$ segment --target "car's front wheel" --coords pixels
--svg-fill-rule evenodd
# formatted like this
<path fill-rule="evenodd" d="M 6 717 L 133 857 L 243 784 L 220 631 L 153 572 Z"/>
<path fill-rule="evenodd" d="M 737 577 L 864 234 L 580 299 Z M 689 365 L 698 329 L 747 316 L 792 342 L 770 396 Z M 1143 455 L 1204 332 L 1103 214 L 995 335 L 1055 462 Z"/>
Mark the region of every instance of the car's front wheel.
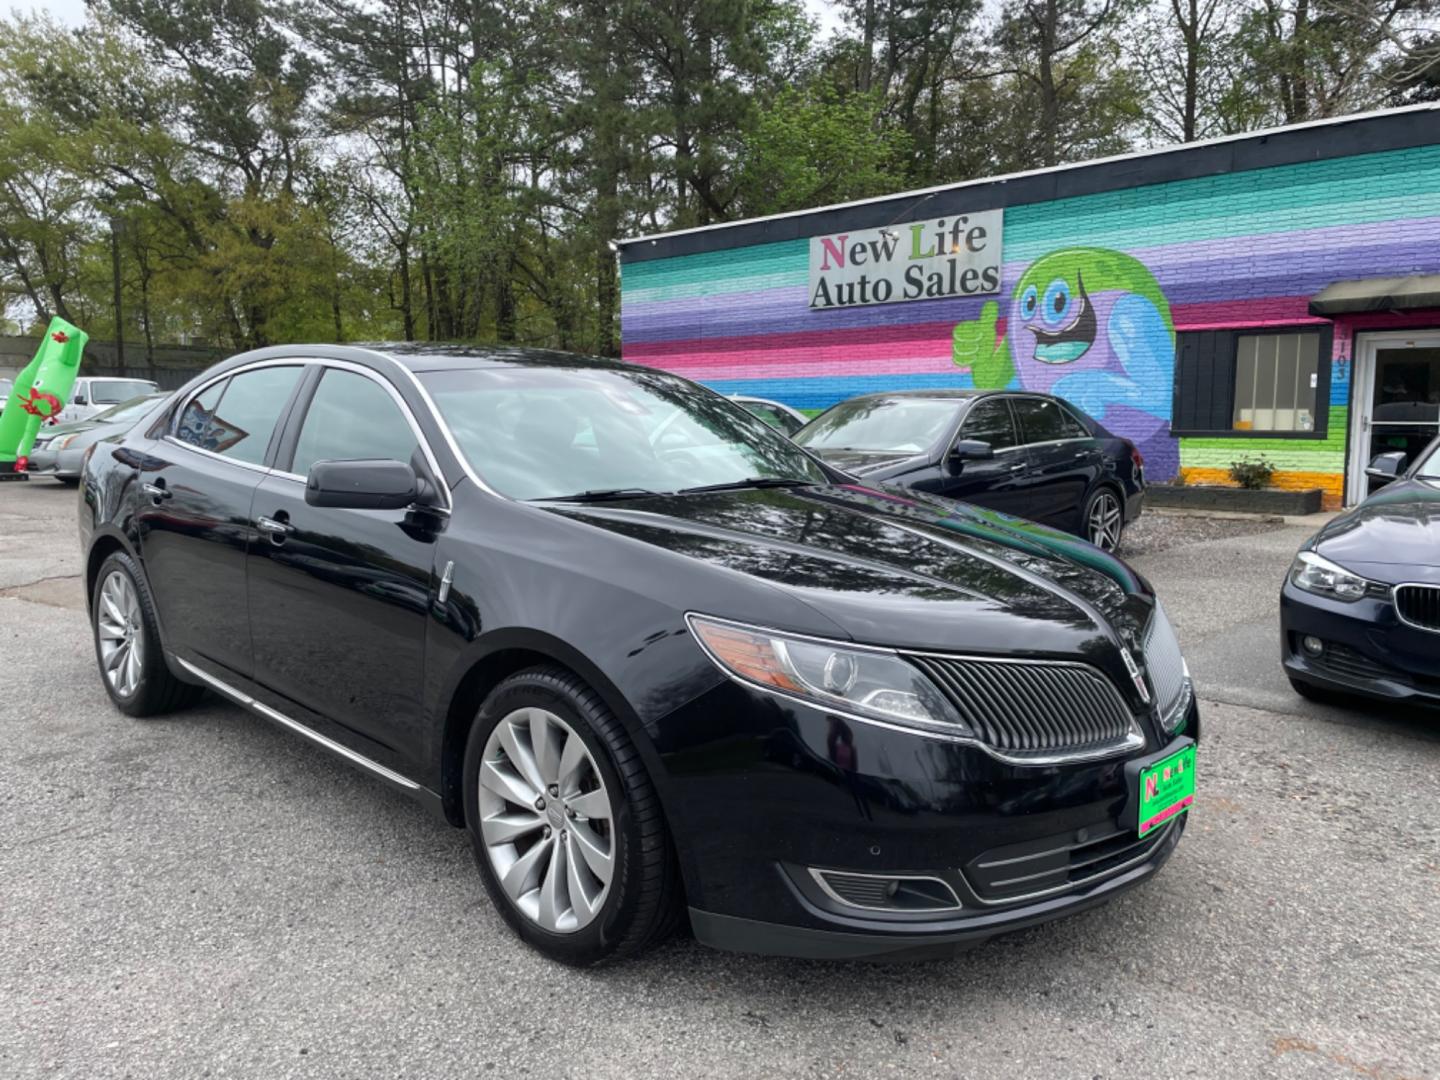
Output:
<path fill-rule="evenodd" d="M 91 605 L 92 627 L 98 664 L 107 693 L 122 712 L 138 717 L 167 712 L 195 702 L 204 690 L 175 679 L 164 659 L 153 600 L 133 558 L 118 550 L 107 557 L 97 573 Z"/>
<path fill-rule="evenodd" d="M 1125 525 L 1123 507 L 1119 497 L 1114 490 L 1108 487 L 1101 487 L 1092 493 L 1087 501 L 1083 515 L 1087 539 L 1096 546 L 1108 552 L 1118 551 L 1123 539 Z"/>
<path fill-rule="evenodd" d="M 464 772 L 465 815 L 478 867 L 493 904 L 519 936 L 547 956 L 574 966 L 635 954 L 671 932 L 680 911 L 678 871 L 657 794 L 624 727 L 596 693 L 564 669 L 541 667 L 510 675 L 485 699 L 468 740 Z"/>

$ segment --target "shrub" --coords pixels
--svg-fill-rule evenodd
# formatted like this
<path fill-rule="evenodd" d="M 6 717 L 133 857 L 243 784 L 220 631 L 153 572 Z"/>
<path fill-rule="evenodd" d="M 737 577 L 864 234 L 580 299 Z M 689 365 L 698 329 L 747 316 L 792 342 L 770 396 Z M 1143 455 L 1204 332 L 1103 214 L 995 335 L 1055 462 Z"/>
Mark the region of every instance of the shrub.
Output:
<path fill-rule="evenodd" d="M 1248 456 L 1230 464 L 1229 473 L 1231 479 L 1241 487 L 1250 490 L 1257 490 L 1265 488 L 1269 485 L 1275 471 L 1274 465 L 1262 455 L 1252 461 Z"/>

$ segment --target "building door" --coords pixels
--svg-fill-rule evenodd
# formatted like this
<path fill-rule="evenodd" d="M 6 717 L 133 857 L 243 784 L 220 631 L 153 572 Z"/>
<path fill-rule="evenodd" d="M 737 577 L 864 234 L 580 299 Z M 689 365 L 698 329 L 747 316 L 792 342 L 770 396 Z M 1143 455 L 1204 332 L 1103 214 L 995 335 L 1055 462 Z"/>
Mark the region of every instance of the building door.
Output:
<path fill-rule="evenodd" d="M 1361 501 L 1370 491 L 1364 469 L 1375 455 L 1394 450 L 1405 452 L 1409 461 L 1440 432 L 1440 331 L 1416 332 L 1404 331 L 1357 335 L 1353 376 L 1350 458 L 1347 473 L 1347 505 Z"/>

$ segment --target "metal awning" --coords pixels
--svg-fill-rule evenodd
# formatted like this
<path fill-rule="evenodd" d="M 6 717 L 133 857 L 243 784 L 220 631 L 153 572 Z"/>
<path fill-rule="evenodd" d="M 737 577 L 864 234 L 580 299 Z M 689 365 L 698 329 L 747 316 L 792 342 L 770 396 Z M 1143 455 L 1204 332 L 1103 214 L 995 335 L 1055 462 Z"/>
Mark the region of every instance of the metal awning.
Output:
<path fill-rule="evenodd" d="M 1424 308 L 1440 308 L 1440 274 L 1375 278 L 1336 282 L 1329 285 L 1313 296 L 1309 303 L 1309 314 L 1320 316 L 1365 312 L 1378 312 Z"/>

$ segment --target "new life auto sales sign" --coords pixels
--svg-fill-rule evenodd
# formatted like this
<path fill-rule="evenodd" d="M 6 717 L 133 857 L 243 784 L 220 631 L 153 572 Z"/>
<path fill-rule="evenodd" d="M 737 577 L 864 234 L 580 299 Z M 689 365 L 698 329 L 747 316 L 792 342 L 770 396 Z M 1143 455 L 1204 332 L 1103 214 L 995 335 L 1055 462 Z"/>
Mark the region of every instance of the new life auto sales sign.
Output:
<path fill-rule="evenodd" d="M 811 238 L 809 254 L 810 308 L 823 309 L 999 293 L 1001 286 L 1003 209 L 994 210 Z"/>

